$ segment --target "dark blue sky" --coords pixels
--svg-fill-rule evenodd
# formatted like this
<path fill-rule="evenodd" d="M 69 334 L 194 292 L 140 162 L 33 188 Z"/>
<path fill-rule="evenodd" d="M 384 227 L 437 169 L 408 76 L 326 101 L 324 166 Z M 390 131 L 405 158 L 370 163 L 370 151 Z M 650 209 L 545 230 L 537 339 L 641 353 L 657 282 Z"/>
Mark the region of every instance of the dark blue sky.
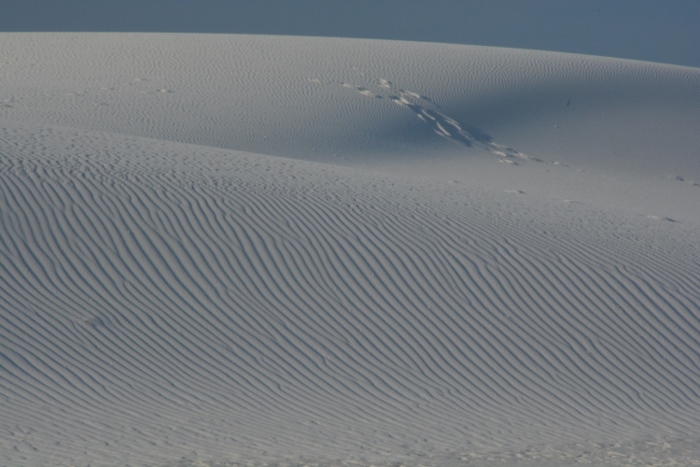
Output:
<path fill-rule="evenodd" d="M 279 34 L 354 37 L 460 43 L 551 50 L 645 60 L 700 67 L 700 0 L 352 0 L 0 0 L 0 31 L 118 31 Z"/>

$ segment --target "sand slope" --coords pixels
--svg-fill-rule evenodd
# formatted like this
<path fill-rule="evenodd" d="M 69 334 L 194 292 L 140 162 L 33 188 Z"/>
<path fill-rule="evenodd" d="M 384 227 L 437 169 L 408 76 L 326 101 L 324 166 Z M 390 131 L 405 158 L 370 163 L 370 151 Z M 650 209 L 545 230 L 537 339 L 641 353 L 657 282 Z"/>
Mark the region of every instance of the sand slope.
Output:
<path fill-rule="evenodd" d="M 2 97 L 4 119 L 94 129 L 327 162 L 332 155 L 366 161 L 375 158 L 425 156 L 426 150 L 462 152 L 469 142 L 489 139 L 542 159 L 585 164 L 584 168 L 641 167 L 693 172 L 685 175 L 699 178 L 694 133 L 698 127 L 697 108 L 700 101 L 700 70 L 692 68 L 570 54 L 456 45 L 346 39 L 228 35 L 154 34 L 2 34 L 3 72 L 10 79 Z M 440 124 L 451 137 L 434 138 Z"/>
<path fill-rule="evenodd" d="M 435 465 L 564 465 L 587 461 L 600 465 L 695 465 L 700 421 L 700 259 L 696 217 L 698 190 L 697 69 L 564 55 L 467 47 L 334 40 L 158 35 L 0 35 L 3 70 L 9 78 L 0 115 L 0 355 L 0 458 L 2 465 L 190 465 L 190 461 L 293 465 L 335 463 Z M 576 182 L 584 201 L 565 199 L 563 185 Z M 553 118 L 562 129 L 556 137 L 536 129 Z M 662 194 L 660 200 L 638 200 L 643 188 Z M 583 97 L 579 114 L 565 115 Z M 676 219 L 663 215 L 675 207 Z"/>
<path fill-rule="evenodd" d="M 515 188 L 539 195 L 594 204 L 690 222 L 700 219 L 700 165 L 698 161 L 700 69 L 577 55 L 454 45 L 344 39 L 170 34 L 2 34 L 3 71 L 11 82 L 1 99 L 0 121 L 85 128 L 360 167 L 469 183 L 502 190 Z M 503 165 L 519 166 L 512 171 L 503 170 Z"/>

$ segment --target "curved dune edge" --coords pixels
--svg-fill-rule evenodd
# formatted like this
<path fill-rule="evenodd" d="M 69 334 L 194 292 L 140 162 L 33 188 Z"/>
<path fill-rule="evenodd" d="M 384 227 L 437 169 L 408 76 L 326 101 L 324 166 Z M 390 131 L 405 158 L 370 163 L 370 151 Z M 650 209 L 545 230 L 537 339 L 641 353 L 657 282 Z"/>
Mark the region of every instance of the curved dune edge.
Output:
<path fill-rule="evenodd" d="M 59 126 L 95 130 L 300 159 L 398 174 L 423 180 L 452 181 L 486 189 L 517 190 L 543 198 L 574 201 L 605 210 L 611 207 L 644 216 L 700 225 L 700 167 L 698 163 L 700 90 L 700 69 L 626 60 L 550 52 L 443 44 L 331 38 L 198 34 L 0 33 L 0 65 L 3 71 L 3 88 L 0 94 L 0 125 Z"/>
<path fill-rule="evenodd" d="M 585 458 L 606 465 L 628 465 L 641 453 L 660 462 L 694 465 L 700 419 L 699 254 L 694 230 L 678 224 L 596 210 L 574 203 L 553 203 L 515 193 L 495 193 L 454 184 L 410 181 L 397 177 L 287 159 L 81 130 L 16 126 L 0 130 L 0 194 L 2 201 L 0 244 L 0 306 L 3 318 L 0 458 L 9 465 L 71 465 L 75 464 L 188 465 L 188 461 L 315 463 L 334 458 L 340 462 L 477 465 L 490 461 L 573 463 Z"/>
<path fill-rule="evenodd" d="M 91 129 L 324 162 L 372 165 L 372 161 L 391 159 L 405 166 L 415 157 L 461 154 L 463 159 L 488 153 L 517 161 L 532 158 L 575 165 L 580 168 L 661 173 L 667 169 L 700 181 L 697 163 L 697 109 L 700 104 L 700 69 L 618 59 L 551 52 L 460 45 L 332 38 L 189 34 L 39 33 L 1 33 L 4 87 L 0 108 L 0 121 Z"/>

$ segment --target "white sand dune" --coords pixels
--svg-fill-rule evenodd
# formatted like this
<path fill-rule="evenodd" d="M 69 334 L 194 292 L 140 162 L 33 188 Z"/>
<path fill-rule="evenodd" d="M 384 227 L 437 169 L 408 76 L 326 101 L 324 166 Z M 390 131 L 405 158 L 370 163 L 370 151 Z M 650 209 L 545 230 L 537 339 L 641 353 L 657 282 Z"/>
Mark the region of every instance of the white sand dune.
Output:
<path fill-rule="evenodd" d="M 3 34 L 4 73 L 17 84 L 3 96 L 0 118 L 10 122 L 91 129 L 373 169 L 382 168 L 398 173 L 457 180 L 504 190 L 515 189 L 607 207 L 611 205 L 646 215 L 689 221 L 700 219 L 698 146 L 700 95 L 699 69 L 586 56 L 440 44 L 318 38 L 158 34 Z M 519 164 L 518 171 L 504 171 L 494 160 L 510 165 Z"/>
<path fill-rule="evenodd" d="M 682 465 L 700 465 L 700 159 L 700 69 L 567 54 L 436 44 L 311 38 L 144 34 L 0 34 L 0 317 L 0 465 L 398 465 Z"/>

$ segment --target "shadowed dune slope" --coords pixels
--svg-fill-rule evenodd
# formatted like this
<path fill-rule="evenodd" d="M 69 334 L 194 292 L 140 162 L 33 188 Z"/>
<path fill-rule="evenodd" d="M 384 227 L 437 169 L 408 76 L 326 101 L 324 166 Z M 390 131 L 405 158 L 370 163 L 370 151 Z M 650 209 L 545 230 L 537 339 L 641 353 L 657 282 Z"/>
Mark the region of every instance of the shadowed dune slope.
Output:
<path fill-rule="evenodd" d="M 442 181 L 451 180 L 488 189 L 519 190 L 544 198 L 572 200 L 604 209 L 611 206 L 629 212 L 697 224 L 700 217 L 700 112 L 700 69 L 571 54 L 457 45 L 325 38 L 186 34 L 0 34 L 0 58 L 4 84 L 0 97 L 0 123 L 81 128 L 377 170 Z"/>
<path fill-rule="evenodd" d="M 77 127 L 324 162 L 377 167 L 387 164 L 408 165 L 415 159 L 439 159 L 458 156 L 461 162 L 489 153 L 505 157 L 519 154 L 551 163 L 557 161 L 581 168 L 657 175 L 681 174 L 700 181 L 697 159 L 700 97 L 700 69 L 562 53 L 442 44 L 323 38 L 229 35 L 166 34 L 4 34 L 0 34 L 3 73 L 7 80 L 0 107 L 0 121 Z"/>
<path fill-rule="evenodd" d="M 691 463 L 693 456 L 664 448 L 694 445 L 700 425 L 700 274 L 696 232 L 684 225 L 518 196 L 301 161 L 85 130 L 6 125 L 0 132 L 0 300 L 2 335 L 0 342 L 0 458 L 3 465 L 163 465 L 181 458 L 205 460 L 337 459 L 453 465 L 485 465 L 486 460 L 530 460 L 538 463 L 589 460 L 607 464 L 633 462 L 641 444 L 660 460 Z"/>

